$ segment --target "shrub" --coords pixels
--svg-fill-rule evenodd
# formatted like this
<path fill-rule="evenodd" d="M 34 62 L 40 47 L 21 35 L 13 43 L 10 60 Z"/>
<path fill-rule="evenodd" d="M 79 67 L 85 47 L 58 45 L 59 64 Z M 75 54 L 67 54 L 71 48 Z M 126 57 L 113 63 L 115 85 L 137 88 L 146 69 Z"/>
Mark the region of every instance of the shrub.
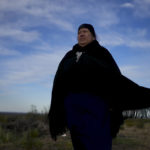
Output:
<path fill-rule="evenodd" d="M 140 120 L 138 120 L 136 124 L 136 127 L 139 128 L 143 129 L 145 124 L 144 121 Z"/>
<path fill-rule="evenodd" d="M 135 124 L 133 120 L 126 120 L 125 123 L 125 125 L 129 127 L 133 127 Z"/>
<path fill-rule="evenodd" d="M 37 129 L 31 129 L 26 132 L 24 132 L 23 138 L 21 142 L 22 147 L 28 150 L 35 149 L 37 150 L 42 148 L 43 145 L 39 138 L 39 133 Z"/>
<path fill-rule="evenodd" d="M 5 131 L 0 125 L 0 144 L 3 144 L 11 142 L 13 140 L 13 136 L 11 132 L 9 132 Z"/>

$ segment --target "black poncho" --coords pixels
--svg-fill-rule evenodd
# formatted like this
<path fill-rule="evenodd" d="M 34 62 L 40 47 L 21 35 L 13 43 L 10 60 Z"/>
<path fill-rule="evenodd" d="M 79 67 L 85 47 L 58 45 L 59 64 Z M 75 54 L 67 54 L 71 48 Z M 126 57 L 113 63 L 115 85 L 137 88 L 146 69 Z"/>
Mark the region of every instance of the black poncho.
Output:
<path fill-rule="evenodd" d="M 150 89 L 140 86 L 130 80 L 122 75 L 117 65 L 108 50 L 103 47 L 95 40 L 93 42 L 84 47 L 80 47 L 77 43 L 73 48 L 73 49 L 66 54 L 60 63 L 54 79 L 52 94 L 51 105 L 50 110 L 48 115 L 49 119 L 50 131 L 52 138 L 56 140 L 57 135 L 60 135 L 66 132 L 67 128 L 66 118 L 65 114 L 64 105 L 64 99 L 68 93 L 72 92 L 76 92 L 80 93 L 85 92 L 94 94 L 103 98 L 109 106 L 111 114 L 111 131 L 112 137 L 115 137 L 118 131 L 120 126 L 123 122 L 122 110 L 138 109 L 150 107 Z M 80 56 L 77 57 L 78 53 Z"/>

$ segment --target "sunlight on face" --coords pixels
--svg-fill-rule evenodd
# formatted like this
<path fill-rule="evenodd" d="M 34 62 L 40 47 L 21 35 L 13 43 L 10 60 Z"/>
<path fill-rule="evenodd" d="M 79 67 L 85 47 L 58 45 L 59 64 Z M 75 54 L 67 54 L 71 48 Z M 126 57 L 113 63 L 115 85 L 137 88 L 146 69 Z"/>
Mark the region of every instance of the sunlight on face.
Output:
<path fill-rule="evenodd" d="M 89 30 L 90 29 L 85 28 L 81 28 L 78 33 L 78 44 L 82 47 L 83 47 L 90 43 L 94 40 L 95 40 L 95 38 Z"/>

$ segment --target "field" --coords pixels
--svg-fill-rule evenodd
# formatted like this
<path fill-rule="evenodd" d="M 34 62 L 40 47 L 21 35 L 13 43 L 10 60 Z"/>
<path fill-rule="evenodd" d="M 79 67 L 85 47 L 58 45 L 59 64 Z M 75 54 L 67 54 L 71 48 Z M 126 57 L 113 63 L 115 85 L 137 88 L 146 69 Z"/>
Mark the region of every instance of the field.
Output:
<path fill-rule="evenodd" d="M 57 142 L 55 142 L 50 138 L 49 131 L 48 127 L 47 114 L 28 113 L 26 114 L 0 114 L 0 150 L 73 150 L 69 132 L 65 136 L 61 136 L 59 137 Z M 113 141 L 113 150 L 150 150 L 150 120 L 148 119 L 130 119 L 126 120 L 123 126 L 122 126 L 117 138 Z"/>

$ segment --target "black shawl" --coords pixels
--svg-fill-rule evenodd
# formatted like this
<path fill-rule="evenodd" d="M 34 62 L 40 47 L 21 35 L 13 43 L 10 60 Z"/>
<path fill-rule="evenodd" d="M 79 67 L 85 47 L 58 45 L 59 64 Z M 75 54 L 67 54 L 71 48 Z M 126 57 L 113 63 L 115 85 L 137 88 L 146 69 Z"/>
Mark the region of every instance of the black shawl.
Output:
<path fill-rule="evenodd" d="M 66 117 L 65 119 L 64 100 L 65 96 L 70 92 L 86 92 L 94 94 L 103 98 L 109 106 L 110 110 L 111 118 L 111 131 L 112 137 L 115 137 L 118 131 L 120 126 L 123 122 L 122 110 L 138 109 L 150 107 L 150 89 L 140 86 L 135 83 L 122 75 L 118 67 L 110 53 L 95 40 L 84 47 L 80 47 L 77 43 L 73 48 L 73 49 L 66 54 L 60 63 L 55 76 L 53 85 L 52 94 L 51 105 L 50 110 L 48 115 L 49 119 L 50 132 L 53 139 L 56 140 L 57 136 L 62 134 L 66 132 L 67 128 Z M 77 61 L 76 52 L 82 52 L 82 54 Z"/>

